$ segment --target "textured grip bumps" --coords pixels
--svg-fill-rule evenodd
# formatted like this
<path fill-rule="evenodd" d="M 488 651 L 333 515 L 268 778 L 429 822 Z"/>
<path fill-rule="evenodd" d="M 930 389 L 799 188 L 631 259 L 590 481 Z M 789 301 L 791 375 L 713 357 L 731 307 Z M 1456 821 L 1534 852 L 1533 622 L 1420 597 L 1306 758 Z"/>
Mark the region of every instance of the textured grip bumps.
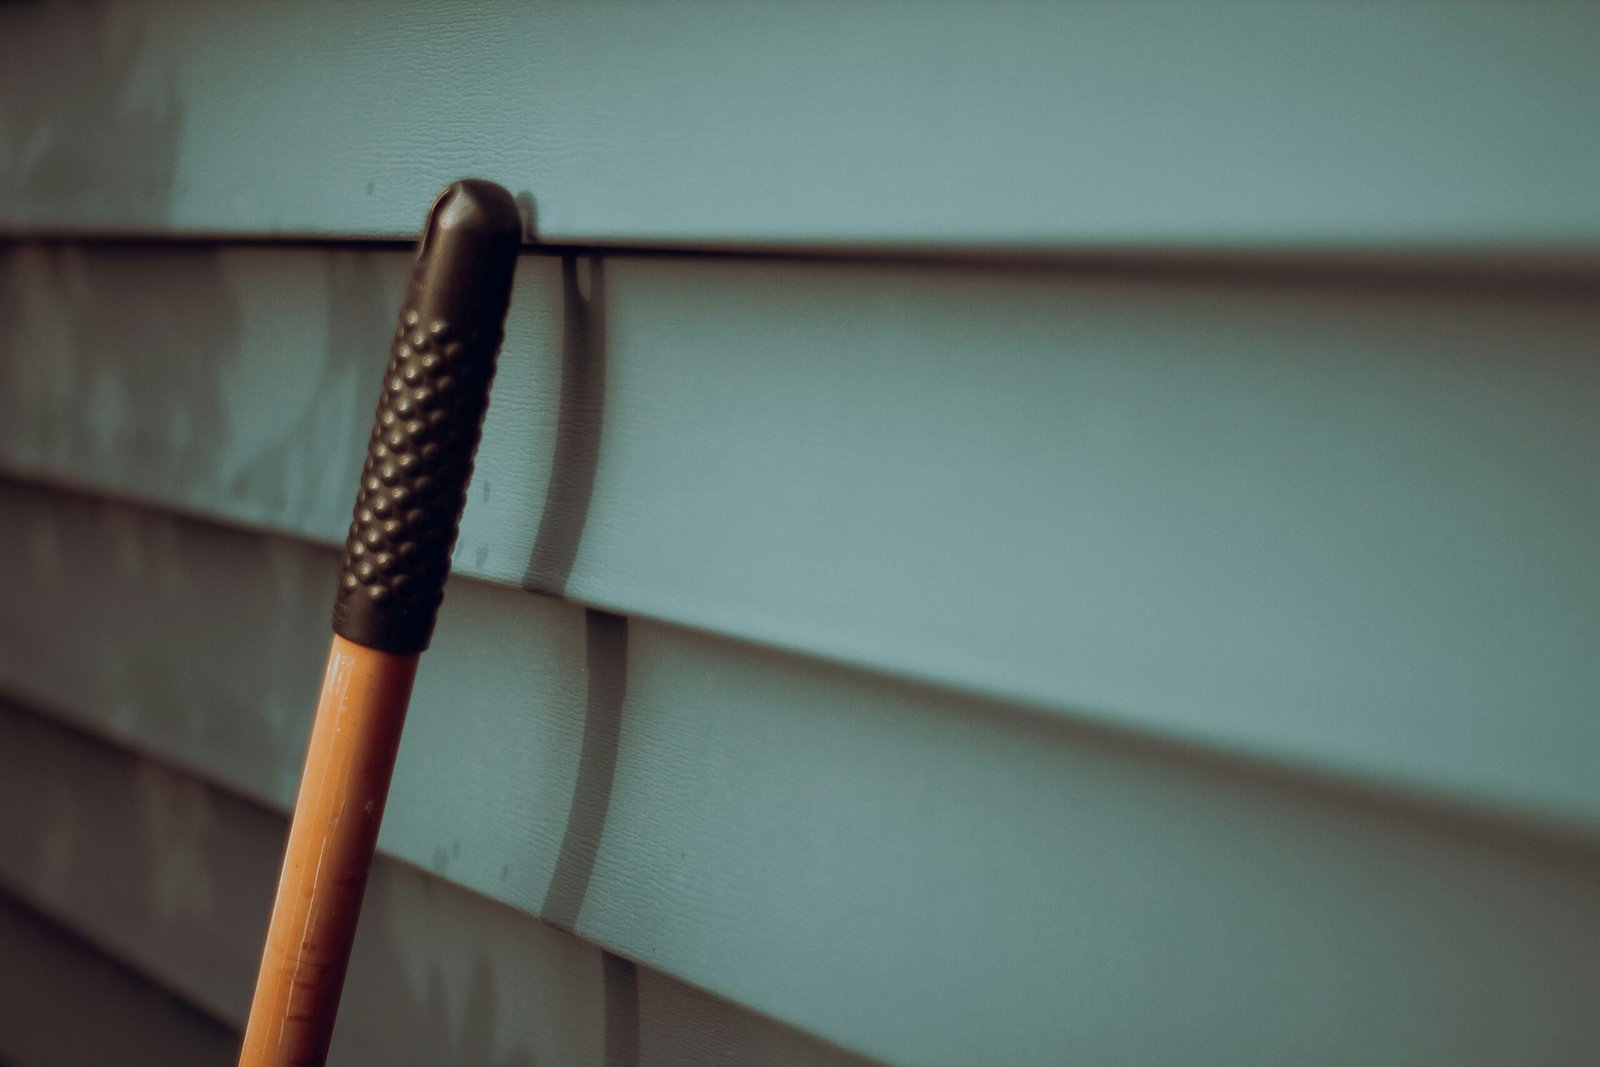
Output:
<path fill-rule="evenodd" d="M 333 615 L 335 633 L 360 644 L 397 653 L 419 652 L 427 647 L 443 592 L 495 366 L 522 227 L 511 195 L 493 183 L 467 179 L 450 185 L 431 208 L 388 363 L 348 539 Z"/>

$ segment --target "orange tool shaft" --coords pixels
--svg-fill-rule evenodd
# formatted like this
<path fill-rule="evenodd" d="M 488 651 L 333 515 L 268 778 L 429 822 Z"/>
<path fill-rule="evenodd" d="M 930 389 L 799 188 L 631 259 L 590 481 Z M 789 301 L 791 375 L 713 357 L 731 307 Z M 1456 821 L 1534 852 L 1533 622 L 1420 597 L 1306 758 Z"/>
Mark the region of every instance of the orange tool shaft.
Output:
<path fill-rule="evenodd" d="M 504 188 L 468 179 L 448 186 L 431 209 L 391 351 L 349 534 L 333 612 L 333 641 L 241 1054 L 240 1067 L 318 1067 L 326 1057 L 420 653 L 428 646 L 448 571 L 498 351 L 522 225 L 514 202 Z"/>
<path fill-rule="evenodd" d="M 325 1059 L 402 728 L 419 655 L 384 653 L 334 636 L 244 1044 L 242 1065 L 315 1064 Z"/>

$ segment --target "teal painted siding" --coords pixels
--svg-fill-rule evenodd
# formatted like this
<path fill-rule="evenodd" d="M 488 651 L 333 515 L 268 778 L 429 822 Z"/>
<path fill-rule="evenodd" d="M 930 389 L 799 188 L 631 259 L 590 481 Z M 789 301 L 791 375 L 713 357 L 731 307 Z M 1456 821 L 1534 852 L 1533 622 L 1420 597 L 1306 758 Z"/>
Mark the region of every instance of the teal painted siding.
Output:
<path fill-rule="evenodd" d="M 0 1047 L 15 1064 L 233 1063 L 248 1006 L 286 830 L 285 818 L 218 787 L 0 699 L 0 879 L 20 895 L 206 1012 L 198 1013 L 123 974 L 106 977 L 92 949 L 48 944 L 0 901 L 0 987 L 8 992 L 0 1022 Z M 575 1065 L 792 1063 L 817 1067 L 859 1067 L 865 1061 L 595 948 L 403 863 L 381 858 L 374 866 L 331 1057 L 331 1063 L 513 1067 L 546 1062 Z"/>
<path fill-rule="evenodd" d="M 63 927 L 9 897 L 0 894 L 0 1051 L 3 1062 L 31 1067 L 72 1067 L 113 1063 L 136 1067 L 162 1067 L 175 1063 L 205 1067 L 223 1067 L 236 1061 L 238 1033 L 148 983 L 145 973 L 109 958 Z"/>
<path fill-rule="evenodd" d="M 910 1063 L 1050 1063 L 1067 1054 L 1106 1063 L 1504 1062 L 1528 1053 L 1547 1062 L 1580 1062 L 1600 1044 L 1590 1011 L 1600 930 L 1594 841 L 1425 807 L 1394 797 L 1044 719 L 1016 707 L 927 689 L 640 619 L 622 621 L 544 597 L 458 580 L 417 688 L 381 842 L 384 851 L 667 973 L 874 1059 Z M 63 716 L 281 807 L 291 798 L 319 659 L 333 549 L 9 486 L 0 513 L 19 517 L 18 542 L 0 544 L 1 580 L 36 610 L 0 613 L 0 684 L 15 693 L 52 695 Z M 103 649 L 90 670 L 51 660 L 68 630 Z M 157 606 L 158 617 L 209 619 L 176 639 L 136 625 Z M 211 618 L 206 604 L 224 586 L 233 594 L 234 621 Z M 76 570 L 41 566 L 39 545 L 81 561 L 100 560 Z M 252 671 L 239 670 L 262 630 L 252 619 L 275 621 Z M 608 766 L 607 786 L 579 774 L 580 761 Z"/>
<path fill-rule="evenodd" d="M 535 215 L 438 635 L 417 682 L 334 1061 L 435 1064 L 1591 1064 L 1600 1048 L 1600 243 L 1599 8 L 1547 2 L 651 4 L 175 3 L 0 4 L 0 1059 L 24 1067 L 92 1056 L 42 1030 L 80 1000 L 147 1036 L 134 1053 L 187 1061 L 221 1054 L 243 1016 L 326 641 L 330 592 L 407 255 L 388 239 L 414 234 L 434 190 L 466 172 L 506 183 Z"/>
<path fill-rule="evenodd" d="M 615 257 L 603 261 L 599 314 L 564 290 L 559 260 L 526 256 L 455 563 L 470 575 L 1103 724 L 1585 827 L 1600 818 L 1597 628 L 1600 624 L 1600 360 L 1600 302 L 1590 281 L 1530 287 L 1502 277 L 1223 277 L 1054 269 Z M 49 356 L 0 366 L 0 463 L 29 474 L 341 543 L 371 415 L 367 384 L 381 369 L 391 294 L 404 288 L 404 255 L 259 249 L 20 249 L 4 260 L 11 348 Z M 575 352 L 570 339 L 603 316 L 599 345 Z"/>
<path fill-rule="evenodd" d="M 1593 60 L 1600 13 L 1592 4 L 1530 1 L 1261 2 L 853 3 L 477 3 L 470 10 L 416 1 L 380 7 L 354 2 L 192 4 L 148 1 L 135 5 L 9 5 L 0 15 L 0 68 L 12 73 L 0 110 L 0 220 L 11 226 L 91 231 L 369 235 L 416 234 L 423 204 L 449 179 L 483 173 L 537 199 L 540 233 L 560 243 L 1006 245 L 1053 249 L 1293 249 L 1565 251 L 1592 259 L 1600 230 L 1593 180 L 1600 169 L 1600 69 Z"/>

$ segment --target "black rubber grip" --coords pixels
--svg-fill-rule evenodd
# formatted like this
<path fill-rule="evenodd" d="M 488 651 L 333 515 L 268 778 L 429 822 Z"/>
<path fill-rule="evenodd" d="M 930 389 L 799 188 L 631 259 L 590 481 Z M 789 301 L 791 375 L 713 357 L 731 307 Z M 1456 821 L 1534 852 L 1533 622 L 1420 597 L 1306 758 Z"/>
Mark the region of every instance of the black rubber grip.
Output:
<path fill-rule="evenodd" d="M 502 336 L 521 231 L 517 206 L 505 188 L 481 180 L 462 180 L 445 189 L 431 208 L 391 351 L 349 533 L 333 615 L 333 629 L 340 636 L 369 647 L 397 653 L 419 652 L 427 648 L 442 598 Z"/>

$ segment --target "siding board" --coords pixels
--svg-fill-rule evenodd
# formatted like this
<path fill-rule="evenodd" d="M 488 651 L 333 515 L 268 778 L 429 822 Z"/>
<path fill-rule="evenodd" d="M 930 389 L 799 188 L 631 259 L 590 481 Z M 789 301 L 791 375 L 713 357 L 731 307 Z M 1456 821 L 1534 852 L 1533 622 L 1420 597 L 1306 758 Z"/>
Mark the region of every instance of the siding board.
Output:
<path fill-rule="evenodd" d="M 785 1063 L 860 1067 L 865 1061 L 625 961 L 406 865 L 381 857 L 374 865 L 330 1059 L 335 1064 L 459 1065 L 463 1067 L 524 1067 L 539 1062 L 592 1065 Z M 286 829 L 283 816 L 0 700 L 0 882 L 236 1027 L 244 1024 Z M 190 1063 L 181 1041 L 163 1045 L 156 1029 L 147 1035 L 159 1054 L 151 1063 Z M 225 1037 L 223 1062 L 233 1062 L 238 1034 Z M 52 1062 L 126 1062 L 122 1057 L 92 1056 Z M 0 1045 L 19 1028 L 0 1016 Z M 14 960 L 0 956 L 0 978 L 10 974 Z M 221 1027 L 213 1023 L 207 1037 L 215 1050 Z M 70 1031 L 58 1045 L 72 1050 Z"/>
<path fill-rule="evenodd" d="M 415 234 L 425 205 L 446 180 L 477 173 L 537 197 L 538 228 L 547 241 L 697 245 L 921 245 L 1195 249 L 1576 250 L 1592 259 L 1600 231 L 1593 176 L 1600 170 L 1600 70 L 1592 60 L 1600 15 L 1592 5 L 1554 2 L 1074 3 L 718 3 L 486 4 L 236 3 L 221 7 L 149 0 L 136 4 L 11 4 L 0 9 L 0 226 L 94 232 L 350 235 Z"/>
<path fill-rule="evenodd" d="M 1576 825 L 1596 826 L 1600 607 L 1600 308 L 1592 278 L 1554 287 L 1505 279 L 1147 276 L 1076 270 L 620 257 L 594 262 L 526 256 L 456 559 L 456 572 L 1082 719 Z M 314 249 L 16 246 L 0 262 L 0 467 L 332 542 L 342 541 L 405 255 Z"/>
<path fill-rule="evenodd" d="M 1412 805 L 1020 714 L 1012 708 L 469 581 L 455 581 L 418 686 L 381 842 L 384 853 L 554 922 L 641 963 L 862 1054 L 896 1063 L 1114 1063 L 1587 1062 L 1600 1048 L 1593 1011 L 1600 932 L 1600 874 L 1594 844 L 1428 812 Z M 323 639 L 331 549 L 8 485 L 0 551 L 0 684 L 83 722 L 282 807 L 289 802 Z M 51 659 L 68 631 L 100 653 L 91 664 Z M 26 770 L 69 762 L 5 743 Z M 20 864 L 7 878 L 48 869 L 21 848 L 0 848 Z M 240 659 L 268 619 L 259 669 Z M 137 618 L 162 620 L 160 639 L 141 638 Z M 79 784 L 105 776 L 77 770 L 52 779 Z M 137 937 L 132 915 L 107 927 Z"/>
<path fill-rule="evenodd" d="M 0 1061 L 11 1067 L 78 1067 L 113 1063 L 130 1067 L 163 1067 L 174 1063 L 202 1067 L 225 1067 L 236 1062 L 239 1033 L 146 981 L 143 975 L 103 955 L 93 946 L 11 898 L 0 894 Z"/>

